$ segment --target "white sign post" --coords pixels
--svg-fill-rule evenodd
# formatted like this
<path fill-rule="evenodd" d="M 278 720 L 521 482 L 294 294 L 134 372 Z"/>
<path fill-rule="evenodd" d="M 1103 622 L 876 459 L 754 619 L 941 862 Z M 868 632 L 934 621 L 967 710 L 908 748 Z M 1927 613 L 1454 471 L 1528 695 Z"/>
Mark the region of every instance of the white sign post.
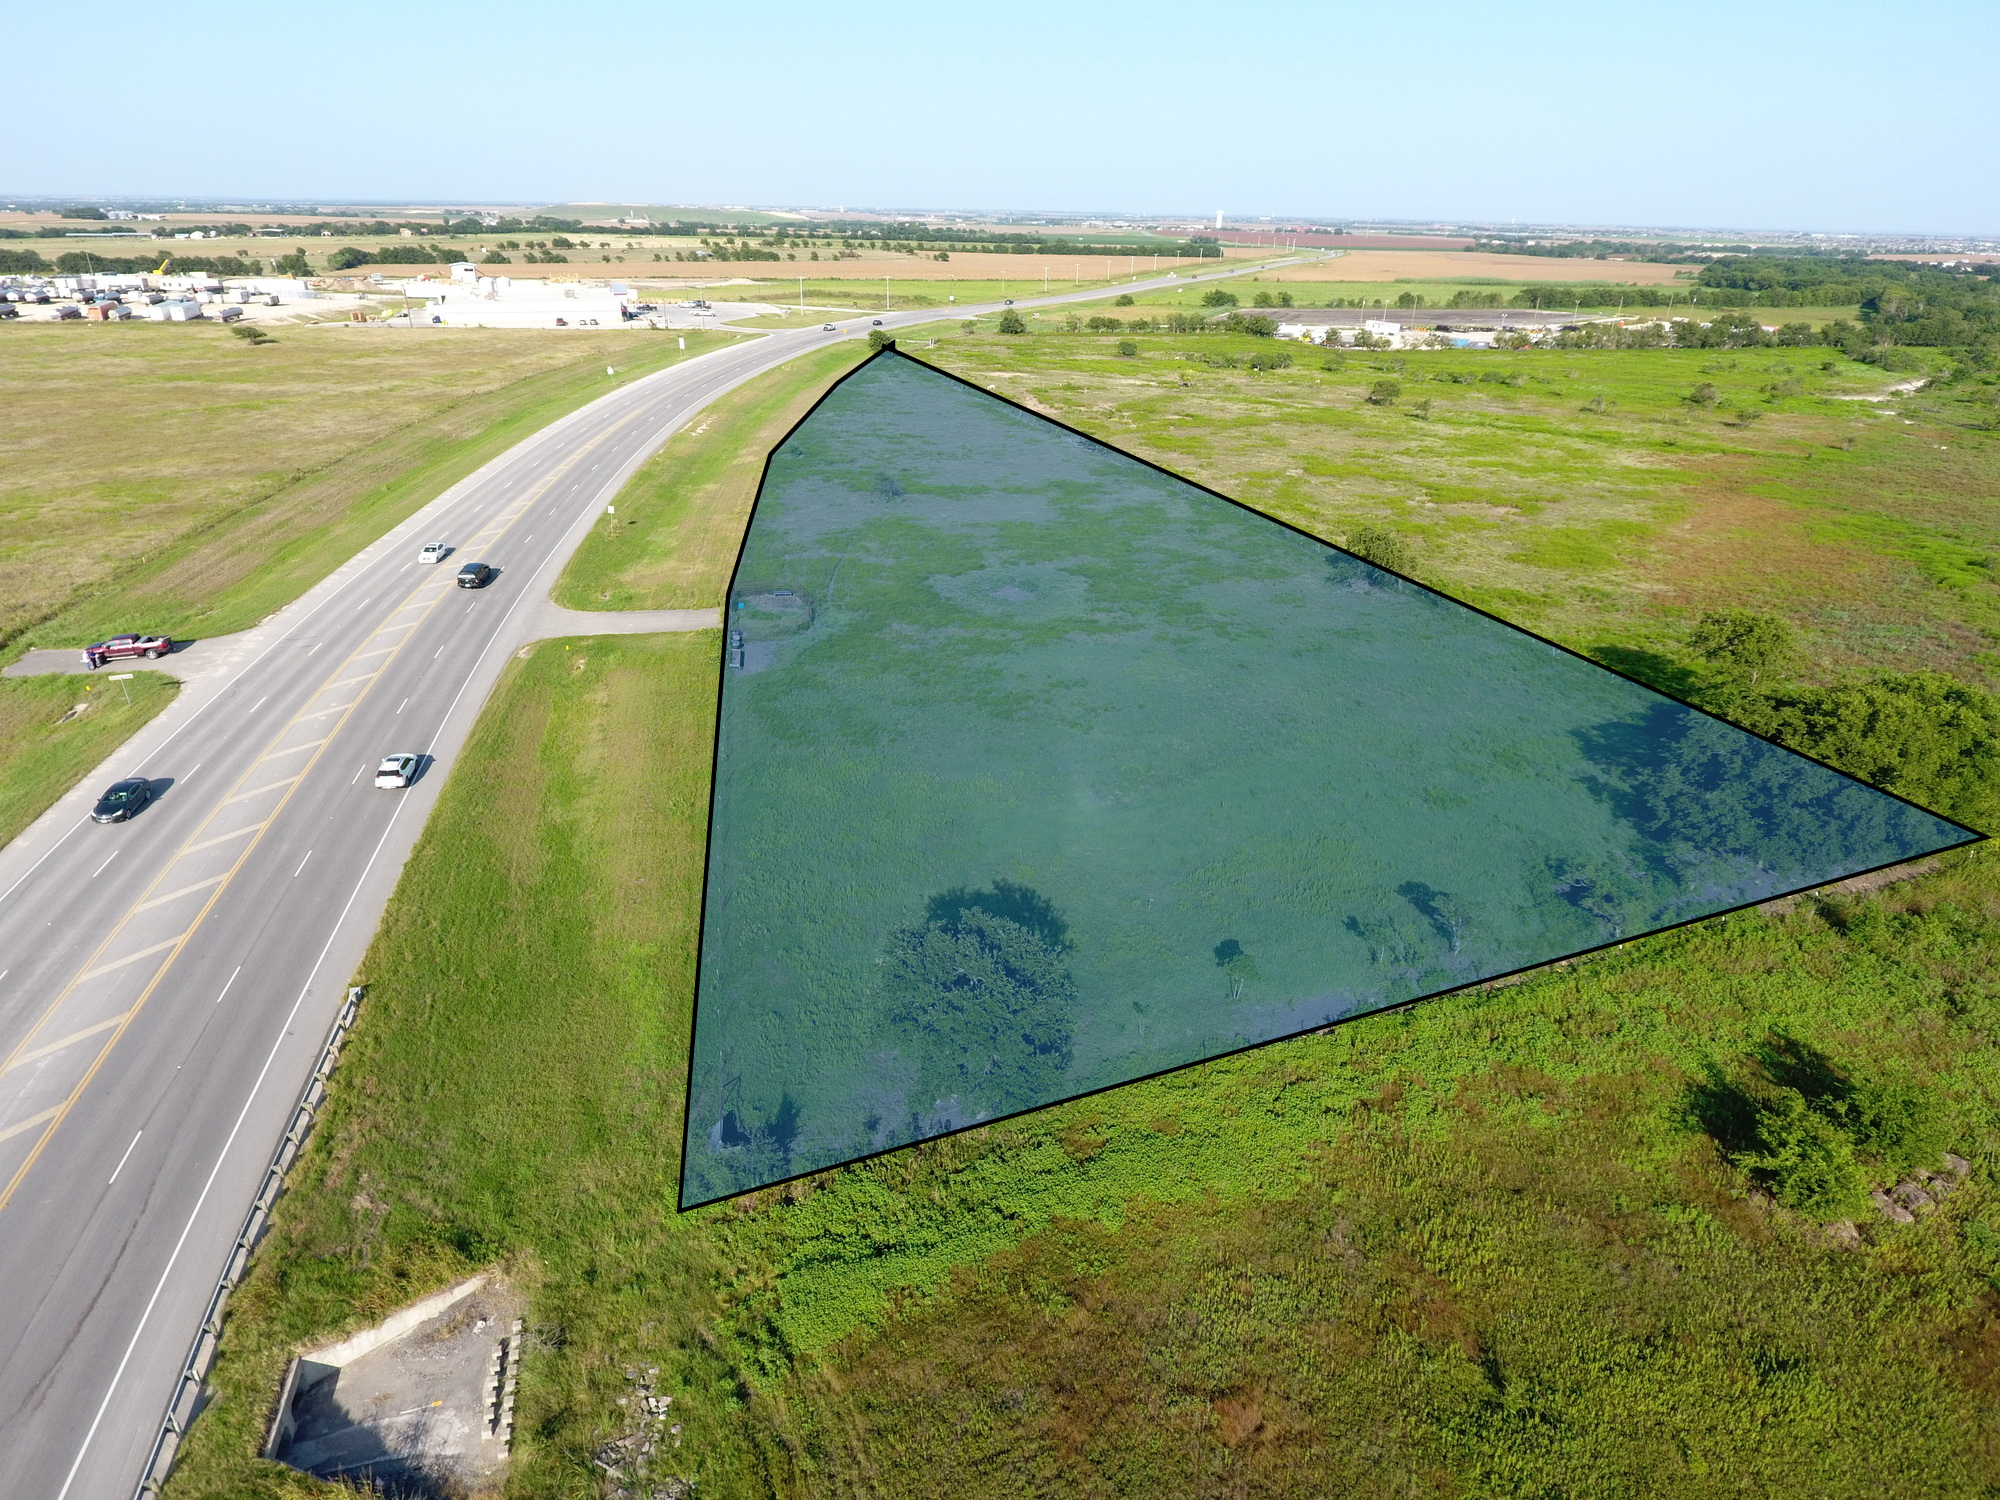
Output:
<path fill-rule="evenodd" d="M 124 686 L 131 680 L 134 674 L 113 674 L 108 680 L 119 682 L 124 693 L 126 702 L 130 705 L 131 701 L 128 687 Z"/>

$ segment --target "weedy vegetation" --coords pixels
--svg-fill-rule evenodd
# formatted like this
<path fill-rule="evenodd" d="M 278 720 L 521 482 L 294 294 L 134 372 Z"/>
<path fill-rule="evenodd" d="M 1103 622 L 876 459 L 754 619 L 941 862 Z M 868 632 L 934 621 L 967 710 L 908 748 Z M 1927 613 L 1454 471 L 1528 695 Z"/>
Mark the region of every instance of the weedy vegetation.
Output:
<path fill-rule="evenodd" d="M 1506 986 L 1443 997 L 684 1215 L 674 1214 L 718 639 L 704 636 L 544 643 L 512 666 L 414 856 L 362 974 L 371 993 L 324 1119 L 231 1312 L 213 1394 L 169 1493 L 179 1498 L 332 1493 L 255 1456 L 286 1357 L 480 1265 L 502 1262 L 530 1289 L 536 1343 L 524 1370 L 510 1496 L 599 1494 L 598 1454 L 626 1428 L 625 1367 L 658 1364 L 684 1431 L 653 1469 L 713 1496 L 1248 1493 L 1984 1496 L 2000 1485 L 2000 1047 L 2000 874 L 1983 846 L 1882 890 L 1825 894 L 1651 938 Z M 1915 351 L 1937 380 L 1919 391 L 1834 351 L 1736 349 L 1311 354 L 1283 370 L 1205 365 L 1180 356 L 1269 347 L 1251 334 L 947 331 L 928 358 L 1360 551 L 1399 545 L 1416 575 L 1954 815 L 1993 828 L 1994 384 L 1978 363 Z M 1403 386 L 1393 407 L 1364 399 L 1378 380 Z"/>

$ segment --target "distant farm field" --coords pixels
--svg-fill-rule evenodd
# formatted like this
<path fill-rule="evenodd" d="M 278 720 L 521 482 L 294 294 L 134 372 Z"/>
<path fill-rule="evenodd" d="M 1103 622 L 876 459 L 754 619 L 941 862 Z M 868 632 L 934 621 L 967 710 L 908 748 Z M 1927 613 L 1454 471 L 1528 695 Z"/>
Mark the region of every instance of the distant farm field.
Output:
<path fill-rule="evenodd" d="M 1698 268 L 1649 262 L 1525 256 L 1486 252 L 1378 250 L 1353 251 L 1263 273 L 1267 279 L 1286 281 L 1392 281 L 1402 278 L 1490 278 L 1513 282 L 1601 281 L 1664 286 L 1692 278 L 1678 275 Z"/>

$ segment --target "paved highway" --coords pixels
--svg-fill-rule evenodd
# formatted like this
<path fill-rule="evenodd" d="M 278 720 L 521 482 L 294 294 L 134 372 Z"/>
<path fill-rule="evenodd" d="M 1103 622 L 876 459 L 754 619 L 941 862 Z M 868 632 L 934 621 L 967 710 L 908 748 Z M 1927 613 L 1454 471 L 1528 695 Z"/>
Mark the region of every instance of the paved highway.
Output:
<path fill-rule="evenodd" d="M 637 380 L 533 436 L 458 485 L 255 630 L 231 639 L 165 712 L 0 855 L 0 1388 L 0 1495 L 9 1500 L 123 1500 L 135 1491 L 183 1361 L 265 1167 L 435 797 L 510 652 L 533 639 L 600 628 L 699 628 L 717 612 L 596 621 L 554 608 L 546 593 L 566 559 L 630 474 L 692 414 L 736 384 L 802 353 L 868 331 L 864 319 L 750 339 Z M 96 826 L 84 815 L 101 786 L 121 775 L 147 775 L 162 795 L 128 825 Z M 424 754 L 425 772 L 406 793 L 372 788 L 376 760 L 394 750 Z M 465 561 L 488 561 L 501 571 L 485 590 L 458 590 L 452 576 Z M 418 562 L 419 546 L 440 537 L 457 549 L 441 566 Z M 1105 289 L 1016 301 L 1019 307 L 1104 299 Z M 887 328 L 937 320 L 936 311 L 884 316 Z M 1175 285 L 1167 276 L 1110 291 Z"/>

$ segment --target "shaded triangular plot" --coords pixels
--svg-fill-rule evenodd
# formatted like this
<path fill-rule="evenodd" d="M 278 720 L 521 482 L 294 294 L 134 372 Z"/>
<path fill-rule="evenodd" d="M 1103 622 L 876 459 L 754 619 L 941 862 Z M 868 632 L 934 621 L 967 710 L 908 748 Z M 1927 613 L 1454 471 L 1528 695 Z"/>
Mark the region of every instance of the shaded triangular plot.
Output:
<path fill-rule="evenodd" d="M 847 376 L 771 455 L 729 595 L 681 1199 L 687 1207 L 1977 838 L 1960 828 L 906 357 L 886 352 Z"/>

